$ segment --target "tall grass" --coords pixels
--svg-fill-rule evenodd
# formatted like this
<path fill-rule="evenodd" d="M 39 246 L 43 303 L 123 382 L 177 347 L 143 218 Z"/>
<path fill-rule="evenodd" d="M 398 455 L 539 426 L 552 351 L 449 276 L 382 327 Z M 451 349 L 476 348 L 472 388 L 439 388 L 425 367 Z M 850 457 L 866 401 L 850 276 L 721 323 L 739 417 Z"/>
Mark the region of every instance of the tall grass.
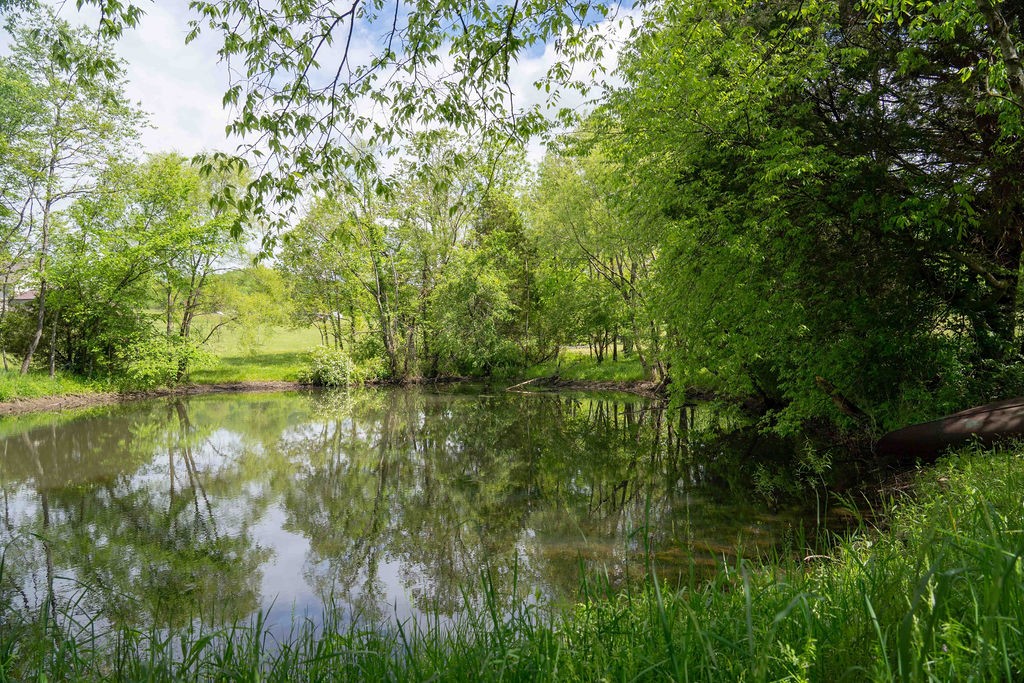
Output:
<path fill-rule="evenodd" d="M 0 624 L 0 673 L 10 678 L 113 678 L 129 680 L 484 680 L 533 681 L 652 680 L 711 681 L 1016 680 L 1024 676 L 1024 506 L 1024 457 L 1016 450 L 964 453 L 923 474 L 915 498 L 889 502 L 886 530 L 864 528 L 852 537 L 834 542 L 825 555 L 757 563 L 737 561 L 724 565 L 714 578 L 670 587 L 651 575 L 644 584 L 615 592 L 602 577 L 584 577 L 576 604 L 562 610 L 519 602 L 509 610 L 484 577 L 486 598 L 454 626 L 433 621 L 364 627 L 328 612 L 323 625 L 298 622 L 288 637 L 276 641 L 264 621 L 222 629 L 189 629 L 173 633 L 116 630 L 97 635 L 89 623 L 74 625 L 66 614 L 53 619 L 45 608 L 30 616 L 9 615 Z"/>

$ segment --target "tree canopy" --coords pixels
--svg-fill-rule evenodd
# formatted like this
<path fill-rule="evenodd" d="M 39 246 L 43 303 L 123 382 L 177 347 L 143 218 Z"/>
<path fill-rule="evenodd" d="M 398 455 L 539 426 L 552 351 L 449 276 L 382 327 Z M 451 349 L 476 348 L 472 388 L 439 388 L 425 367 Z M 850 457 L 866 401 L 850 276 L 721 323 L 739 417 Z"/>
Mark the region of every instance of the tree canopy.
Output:
<path fill-rule="evenodd" d="M 237 154 L 210 153 L 199 167 L 207 176 L 237 179 L 212 188 L 209 220 L 261 226 L 267 255 L 284 234 L 279 256 L 298 319 L 320 326 L 324 340 L 361 358 L 378 360 L 390 376 L 497 373 L 555 356 L 564 345 L 586 344 L 597 359 L 635 353 L 649 377 L 672 383 L 677 396 L 693 385 L 759 398 L 767 427 L 786 432 L 824 421 L 871 431 L 1024 388 L 1020 268 L 1024 242 L 1024 69 L 1021 58 L 1024 12 L 1018 3 L 992 0 L 881 3 L 770 2 L 642 3 L 625 8 L 610 2 L 330 2 L 194 0 L 190 38 L 213 31 L 234 77 L 223 98 L 235 117 L 228 130 L 241 145 Z M 550 95 L 528 104 L 513 100 L 515 61 L 544 47 L 557 56 L 538 85 Z M 0 126 L 17 133 L 35 119 L 32 79 L 8 64 L 0 86 L 27 104 L 0 109 Z M 50 56 L 93 80 L 107 78 L 104 55 L 70 47 L 59 29 Z M 530 174 L 521 160 L 522 143 L 554 122 L 573 124 Z M 100 38 L 137 23 L 143 6 L 111 0 L 84 0 L 101 8 Z M 599 71 L 617 16 L 637 16 L 613 77 Z M 595 106 L 579 120 L 558 109 L 566 87 L 589 92 Z M 22 183 L 6 168 L 3 183 Z"/>

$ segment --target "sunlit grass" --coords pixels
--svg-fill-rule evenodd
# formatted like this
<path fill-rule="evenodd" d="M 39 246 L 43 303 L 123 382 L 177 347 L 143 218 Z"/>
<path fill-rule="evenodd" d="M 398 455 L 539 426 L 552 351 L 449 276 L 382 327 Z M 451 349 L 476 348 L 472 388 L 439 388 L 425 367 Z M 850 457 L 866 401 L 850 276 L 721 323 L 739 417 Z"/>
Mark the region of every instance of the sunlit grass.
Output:
<path fill-rule="evenodd" d="M 258 334 L 249 336 L 237 328 L 225 328 L 222 332 L 218 332 L 207 344 L 206 349 L 217 356 L 226 357 L 237 357 L 247 355 L 273 355 L 281 353 L 307 352 L 321 343 L 319 332 L 313 327 L 300 328 L 275 326 L 260 330 Z"/>
<path fill-rule="evenodd" d="M 214 364 L 191 373 L 190 381 L 197 383 L 215 383 L 249 381 L 295 381 L 308 361 L 308 353 L 320 343 L 319 333 L 313 328 L 274 327 L 262 331 L 255 339 L 246 337 L 237 330 L 228 330 L 211 341 L 207 349 L 215 356 Z"/>
<path fill-rule="evenodd" d="M 0 369 L 0 401 L 8 401 L 14 399 L 22 399 L 95 393 L 110 390 L 112 386 L 108 383 L 88 380 L 60 373 L 51 379 L 46 372 L 35 371 L 23 376 L 15 369 L 5 371 Z"/>
<path fill-rule="evenodd" d="M 559 361 L 549 361 L 526 369 L 522 374 L 523 379 L 558 376 L 562 379 L 580 381 L 620 381 L 625 382 L 642 381 L 644 377 L 643 368 L 638 358 L 633 354 L 628 356 L 620 355 L 619 361 L 614 361 L 609 358 L 600 363 L 585 350 L 566 349 L 561 352 Z"/>
<path fill-rule="evenodd" d="M 96 622 L 59 613 L 55 622 L 47 605 L 27 615 L 15 608 L 0 618 L 0 677 L 17 679 L 222 680 L 433 680 L 589 681 L 594 680 L 760 681 L 1019 680 L 1024 674 L 1024 541 L 1024 460 L 1017 451 L 975 452 L 952 458 L 922 476 L 916 499 L 891 502 L 887 507 L 888 530 L 865 528 L 805 560 L 790 555 L 758 563 L 732 561 L 709 581 L 692 580 L 682 587 L 668 586 L 652 575 L 640 585 L 614 592 L 603 579 L 581 581 L 577 603 L 564 609 L 508 601 L 495 594 L 484 570 L 485 601 L 454 626 L 427 623 L 356 625 L 330 611 L 322 627 L 299 621 L 284 640 L 271 637 L 264 622 L 218 629 L 193 628 L 174 632 L 101 629 Z"/>
<path fill-rule="evenodd" d="M 300 352 L 278 352 L 222 356 L 217 358 L 213 365 L 194 371 L 190 376 L 190 382 L 204 384 L 249 381 L 297 381 L 301 370 L 308 364 L 308 351 Z"/>

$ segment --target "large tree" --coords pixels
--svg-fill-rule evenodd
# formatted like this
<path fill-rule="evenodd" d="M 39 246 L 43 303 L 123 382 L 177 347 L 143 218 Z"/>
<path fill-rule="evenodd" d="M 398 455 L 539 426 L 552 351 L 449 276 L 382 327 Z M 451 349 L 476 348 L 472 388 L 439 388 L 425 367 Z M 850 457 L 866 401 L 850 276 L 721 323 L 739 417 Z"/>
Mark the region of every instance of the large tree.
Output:
<path fill-rule="evenodd" d="M 621 66 L 627 82 L 604 111 L 607 143 L 615 148 L 636 201 L 661 213 L 661 310 L 680 341 L 672 355 L 674 372 L 685 383 L 708 371 L 731 390 L 758 393 L 777 414 L 779 428 L 790 429 L 813 416 L 890 424 L 994 393 L 1020 390 L 1017 286 L 1024 216 L 1020 102 L 988 75 L 1005 63 L 976 10 L 960 26 L 939 16 L 905 16 L 844 6 L 769 4 L 753 8 L 730 1 L 699 6 L 665 6 L 654 11 Z"/>
<path fill-rule="evenodd" d="M 31 280 L 38 290 L 36 324 L 21 366 L 22 374 L 27 373 L 40 342 L 46 320 L 48 276 L 54 233 L 59 223 L 59 214 L 71 201 L 90 192 L 108 159 L 123 156 L 140 123 L 140 114 L 130 105 L 123 92 L 123 66 L 112 57 L 109 43 L 93 40 L 86 32 L 73 30 L 45 7 L 12 22 L 10 29 L 13 40 L 11 56 L 4 60 L 4 69 L 23 73 L 27 82 L 16 91 L 26 97 L 19 104 L 21 111 L 33 111 L 9 141 L 8 171 L 21 179 L 5 200 L 9 214 L 18 216 L 17 229 L 32 258 Z M 109 67 L 97 73 L 84 65 L 103 61 Z M 80 61 L 69 64 L 63 57 L 65 52 L 79 56 Z"/>

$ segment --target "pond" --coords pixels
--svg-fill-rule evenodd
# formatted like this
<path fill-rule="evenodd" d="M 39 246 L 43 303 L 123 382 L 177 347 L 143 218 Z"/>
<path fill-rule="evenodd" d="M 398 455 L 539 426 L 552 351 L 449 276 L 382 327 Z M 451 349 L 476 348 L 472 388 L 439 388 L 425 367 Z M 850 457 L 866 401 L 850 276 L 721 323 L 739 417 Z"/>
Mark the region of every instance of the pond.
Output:
<path fill-rule="evenodd" d="M 288 625 L 295 616 L 316 619 L 327 604 L 355 618 L 383 624 L 425 615 L 448 621 L 479 600 L 484 575 L 497 594 L 538 601 L 572 601 L 582 572 L 599 572 L 615 586 L 654 569 L 665 579 L 708 571 L 724 559 L 792 546 L 801 533 L 814 535 L 815 511 L 773 511 L 729 482 L 720 465 L 728 448 L 738 453 L 731 461 L 749 483 L 750 443 L 702 441 L 719 417 L 699 407 L 671 415 L 643 399 L 615 394 L 522 394 L 462 388 L 443 390 L 405 389 L 206 396 L 132 403 L 73 415 L 33 415 L 0 423 L 0 474 L 3 559 L 0 604 L 5 610 L 35 610 L 52 594 L 62 615 L 70 611 L 119 625 L 174 627 L 190 623 L 225 624 L 265 612 L 271 625 Z"/>

